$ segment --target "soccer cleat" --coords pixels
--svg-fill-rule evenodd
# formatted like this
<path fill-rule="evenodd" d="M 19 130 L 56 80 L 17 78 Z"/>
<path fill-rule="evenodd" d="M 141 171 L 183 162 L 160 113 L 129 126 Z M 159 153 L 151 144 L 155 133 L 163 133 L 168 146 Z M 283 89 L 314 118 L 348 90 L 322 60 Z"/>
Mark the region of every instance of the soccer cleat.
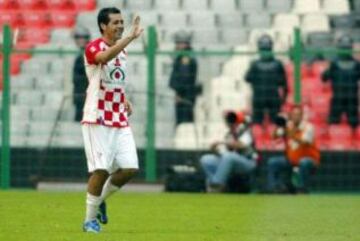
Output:
<path fill-rule="evenodd" d="M 106 204 L 104 200 L 99 206 L 97 217 L 97 220 L 102 224 L 106 224 L 108 223 L 108 219 L 106 211 Z"/>
<path fill-rule="evenodd" d="M 101 229 L 100 225 L 96 219 L 92 220 L 91 220 L 84 223 L 83 227 L 83 231 L 86 232 L 98 233 L 102 230 Z"/>

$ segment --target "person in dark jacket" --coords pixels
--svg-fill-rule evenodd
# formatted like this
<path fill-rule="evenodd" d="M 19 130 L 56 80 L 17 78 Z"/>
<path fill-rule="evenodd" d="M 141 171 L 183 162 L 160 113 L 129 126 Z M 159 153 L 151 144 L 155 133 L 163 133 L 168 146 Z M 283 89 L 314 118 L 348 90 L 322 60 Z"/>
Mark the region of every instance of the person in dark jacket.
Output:
<path fill-rule="evenodd" d="M 73 73 L 73 103 L 75 107 L 75 121 L 81 121 L 82 117 L 83 108 L 85 100 L 85 95 L 88 84 L 87 76 L 85 72 L 84 61 L 83 53 L 86 46 L 90 39 L 90 33 L 88 29 L 79 25 L 74 31 L 74 39 L 76 44 L 79 48 L 81 52 L 79 54 L 76 58 L 74 62 Z"/>
<path fill-rule="evenodd" d="M 328 121 L 331 124 L 336 124 L 340 122 L 340 119 L 343 112 L 346 114 L 349 124 L 354 128 L 356 128 L 358 124 L 358 83 L 360 79 L 360 62 L 354 59 L 351 53 L 353 45 L 353 41 L 350 36 L 345 35 L 339 38 L 337 45 L 339 52 L 335 60 L 330 63 L 330 67 L 323 73 L 322 78 L 324 82 L 330 81 L 332 85 L 333 96 L 331 100 L 330 113 Z"/>
<path fill-rule="evenodd" d="M 281 106 L 286 100 L 288 89 L 286 75 L 283 64 L 275 58 L 272 52 L 273 46 L 273 42 L 269 35 L 262 35 L 258 41 L 258 49 L 260 52 L 260 59 L 256 60 L 252 62 L 249 69 L 246 74 L 245 79 L 252 86 L 253 92 L 252 109 L 253 107 L 253 123 L 259 124 L 263 123 L 265 113 L 268 112 L 271 122 L 274 122 L 275 119 L 280 110 Z"/>
<path fill-rule="evenodd" d="M 197 93 L 196 83 L 197 73 L 197 62 L 195 58 L 191 54 L 192 49 L 191 44 L 191 35 L 184 31 L 179 31 L 175 36 L 176 50 L 181 51 L 186 51 L 186 53 L 177 55 L 175 58 L 169 84 L 170 88 L 174 90 L 176 95 L 176 124 L 187 122 L 194 122 L 194 115 L 193 110 Z"/>

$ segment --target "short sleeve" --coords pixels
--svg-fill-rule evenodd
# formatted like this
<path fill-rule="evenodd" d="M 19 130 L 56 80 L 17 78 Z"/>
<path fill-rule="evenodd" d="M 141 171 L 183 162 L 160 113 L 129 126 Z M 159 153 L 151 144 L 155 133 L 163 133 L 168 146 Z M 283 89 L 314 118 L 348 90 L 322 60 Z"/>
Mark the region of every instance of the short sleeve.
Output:
<path fill-rule="evenodd" d="M 246 131 L 239 136 L 238 141 L 240 141 L 243 145 L 248 146 L 250 146 L 251 145 L 253 140 L 252 139 L 251 131 L 249 130 Z"/>
<path fill-rule="evenodd" d="M 98 42 L 92 42 L 88 44 L 85 50 L 85 55 L 86 61 L 90 64 L 96 64 L 95 59 L 96 54 L 100 52 L 101 52 L 101 50 L 99 44 L 96 43 Z"/>
<path fill-rule="evenodd" d="M 305 127 L 301 138 L 302 140 L 303 141 L 307 143 L 312 143 L 314 139 L 314 128 L 311 124 L 307 124 Z"/>

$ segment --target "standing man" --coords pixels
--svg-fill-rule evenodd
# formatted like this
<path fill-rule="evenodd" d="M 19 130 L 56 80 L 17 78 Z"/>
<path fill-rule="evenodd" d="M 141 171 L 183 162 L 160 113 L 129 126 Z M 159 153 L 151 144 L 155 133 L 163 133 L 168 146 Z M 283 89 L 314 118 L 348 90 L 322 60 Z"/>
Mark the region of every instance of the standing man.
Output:
<path fill-rule="evenodd" d="M 197 93 L 196 83 L 197 71 L 197 61 L 191 54 L 192 49 L 191 44 L 191 35 L 184 31 L 180 31 L 175 34 L 176 51 L 184 51 L 187 53 L 178 55 L 175 59 L 173 64 L 173 68 L 170 79 L 170 87 L 175 91 L 176 95 L 176 125 L 186 122 L 193 122 L 194 118 L 193 110 Z"/>
<path fill-rule="evenodd" d="M 272 51 L 273 47 L 273 42 L 269 35 L 262 35 L 258 41 L 258 51 L 260 51 L 260 59 L 252 62 L 250 67 L 245 77 L 246 81 L 252 86 L 253 92 L 252 106 L 253 110 L 253 122 L 257 124 L 262 124 L 263 122 L 265 113 L 268 113 L 271 121 L 274 122 L 276 117 L 280 110 L 281 106 L 286 100 L 288 90 L 285 70 L 282 63 L 278 60 L 274 58 Z"/>
<path fill-rule="evenodd" d="M 128 115 L 132 114 L 132 108 L 125 95 L 127 53 L 125 47 L 142 34 L 143 30 L 140 25 L 140 16 L 135 16 L 132 23 L 132 28 L 128 35 L 123 37 L 124 27 L 124 21 L 119 8 L 101 8 L 97 18 L 98 26 L 103 37 L 90 41 L 85 50 L 85 67 L 89 82 L 82 121 L 82 129 L 89 173 L 91 174 L 88 184 L 86 203 L 86 214 L 83 231 L 99 233 L 101 229 L 98 220 L 103 224 L 107 223 L 106 206 L 104 200 L 130 180 L 136 174 L 138 167 L 138 158 L 132 132 L 129 126 Z"/>
<path fill-rule="evenodd" d="M 289 119 L 277 117 L 277 127 L 274 133 L 274 138 L 284 138 L 286 148 L 284 156 L 278 156 L 270 158 L 268 162 L 268 190 L 275 193 L 292 192 L 294 191 L 294 186 L 291 180 L 293 171 L 297 171 L 299 175 L 297 187 L 297 191 L 301 193 L 307 193 L 308 191 L 310 178 L 313 172 L 320 164 L 320 153 L 315 143 L 315 132 L 312 124 L 304 120 L 302 106 L 294 106 L 291 111 Z"/>
<path fill-rule="evenodd" d="M 329 69 L 324 72 L 321 79 L 325 82 L 330 81 L 332 85 L 333 96 L 331 100 L 330 113 L 328 121 L 331 124 L 339 124 L 341 115 L 344 112 L 347 116 L 349 124 L 355 129 L 358 124 L 358 83 L 360 79 L 360 62 L 354 59 L 351 52 L 353 47 L 353 41 L 350 36 L 345 35 L 340 38 L 337 44 L 337 47 L 339 51 L 337 58 L 330 63 Z"/>
<path fill-rule="evenodd" d="M 81 121 L 82 117 L 82 112 L 84 107 L 85 99 L 85 95 L 88 83 L 88 82 L 85 70 L 84 61 L 84 53 L 86 45 L 90 42 L 90 33 L 88 29 L 82 26 L 78 26 L 74 31 L 74 39 L 77 46 L 81 52 L 76 58 L 74 62 L 73 73 L 73 102 L 75 106 L 75 121 Z"/>

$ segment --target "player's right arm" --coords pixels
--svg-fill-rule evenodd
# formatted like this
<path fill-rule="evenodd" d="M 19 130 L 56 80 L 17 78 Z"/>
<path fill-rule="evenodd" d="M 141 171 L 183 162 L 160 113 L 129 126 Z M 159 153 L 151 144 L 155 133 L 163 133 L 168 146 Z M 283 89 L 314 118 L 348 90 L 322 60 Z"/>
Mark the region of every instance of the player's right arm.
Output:
<path fill-rule="evenodd" d="M 109 61 L 114 58 L 123 50 L 124 50 L 127 45 L 135 39 L 139 37 L 143 31 L 143 28 L 141 28 L 140 23 L 140 18 L 139 16 L 135 16 L 133 20 L 132 27 L 132 29 L 129 35 L 125 37 L 118 40 L 115 44 L 104 51 L 99 52 L 95 55 L 94 62 L 97 64 L 105 64 Z"/>

